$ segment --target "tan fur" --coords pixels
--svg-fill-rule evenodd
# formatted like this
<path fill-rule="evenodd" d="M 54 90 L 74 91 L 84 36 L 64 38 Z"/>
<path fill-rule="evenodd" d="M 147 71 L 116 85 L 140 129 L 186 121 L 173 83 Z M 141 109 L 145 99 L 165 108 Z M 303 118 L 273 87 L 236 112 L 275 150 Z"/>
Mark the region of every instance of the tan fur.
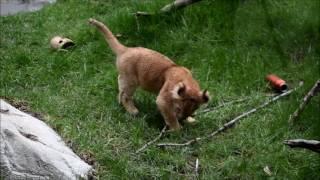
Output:
<path fill-rule="evenodd" d="M 130 114 L 136 114 L 140 111 L 135 107 L 132 97 L 137 87 L 140 87 L 147 91 L 155 93 L 159 93 L 157 98 L 156 103 L 166 123 L 171 130 L 177 130 L 181 128 L 179 121 L 186 118 L 191 115 L 201 104 L 206 103 L 209 99 L 209 94 L 205 91 L 201 91 L 197 81 L 193 79 L 191 72 L 185 68 L 177 65 L 167 57 L 155 51 L 140 47 L 136 47 L 132 48 L 126 47 L 119 42 L 108 28 L 102 23 L 94 19 L 89 19 L 89 22 L 100 30 L 103 34 L 111 49 L 117 56 L 116 66 L 119 74 L 118 78 L 119 92 L 119 101 Z"/>

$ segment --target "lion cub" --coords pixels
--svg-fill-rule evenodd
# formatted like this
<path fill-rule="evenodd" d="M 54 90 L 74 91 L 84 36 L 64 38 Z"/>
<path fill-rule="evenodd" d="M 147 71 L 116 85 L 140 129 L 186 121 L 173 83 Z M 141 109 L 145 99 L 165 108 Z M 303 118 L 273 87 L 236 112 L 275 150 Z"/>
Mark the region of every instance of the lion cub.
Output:
<path fill-rule="evenodd" d="M 132 98 L 136 88 L 140 86 L 143 89 L 155 93 L 159 93 L 156 100 L 156 103 L 167 125 L 169 126 L 170 130 L 177 130 L 181 128 L 179 121 L 184 119 L 193 114 L 194 111 L 202 104 L 208 102 L 209 98 L 207 90 L 201 91 L 197 81 L 193 79 L 191 72 L 185 68 L 177 65 L 167 57 L 155 51 L 140 47 L 127 47 L 120 43 L 108 28 L 102 23 L 94 19 L 89 18 L 89 23 L 95 26 L 101 31 L 110 47 L 117 57 L 116 64 L 119 75 L 118 76 L 118 81 L 119 91 L 118 100 L 130 114 L 136 115 L 139 111 L 135 106 Z"/>

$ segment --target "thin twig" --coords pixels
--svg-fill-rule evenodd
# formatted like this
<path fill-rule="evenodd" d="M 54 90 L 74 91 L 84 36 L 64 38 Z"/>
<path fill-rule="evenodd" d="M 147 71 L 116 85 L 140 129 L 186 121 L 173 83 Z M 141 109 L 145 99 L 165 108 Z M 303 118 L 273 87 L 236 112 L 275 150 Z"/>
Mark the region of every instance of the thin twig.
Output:
<path fill-rule="evenodd" d="M 197 157 L 195 164 L 195 174 L 197 178 L 199 174 L 198 170 L 199 172 L 199 160 Z"/>
<path fill-rule="evenodd" d="M 140 25 L 139 20 L 137 15 L 136 14 L 135 18 L 137 26 L 137 30 L 139 33 L 140 29 Z"/>
<path fill-rule="evenodd" d="M 314 140 L 297 139 L 292 139 L 294 140 L 285 140 L 284 143 L 285 144 L 291 147 L 292 148 L 301 147 L 299 148 L 304 148 L 320 153 L 320 141 Z"/>
<path fill-rule="evenodd" d="M 186 143 L 161 143 L 157 144 L 158 147 L 171 146 L 187 146 L 192 144 L 196 142 L 202 141 L 210 138 L 216 135 L 221 133 L 230 128 L 243 118 L 248 116 L 253 113 L 265 107 L 271 103 L 275 101 L 276 101 L 282 97 L 286 96 L 297 90 L 297 89 L 303 85 L 303 84 L 304 83 L 300 82 L 299 86 L 295 88 L 281 94 L 272 98 L 259 106 L 248 111 L 236 117 L 230 121 L 226 123 L 221 127 L 217 130 L 206 136 L 200 137 L 195 138 L 185 142 Z"/>
<path fill-rule="evenodd" d="M 66 49 L 59 49 L 56 51 L 63 52 L 70 52 Z"/>
<path fill-rule="evenodd" d="M 221 108 L 226 106 L 229 105 L 242 102 L 249 100 L 249 98 L 243 98 L 241 99 L 235 100 L 223 103 L 217 106 L 213 107 L 209 107 L 198 112 L 194 114 L 195 116 L 200 114 L 207 113 L 213 111 L 214 111 Z"/>
<path fill-rule="evenodd" d="M 136 11 L 138 12 L 133 13 L 136 17 L 143 16 L 150 16 L 154 14 L 150 13 L 141 11 Z"/>
<path fill-rule="evenodd" d="M 138 153 L 142 151 L 155 142 L 162 137 L 162 136 L 166 130 L 167 128 L 167 126 L 164 126 L 164 127 L 161 131 L 159 135 L 154 139 L 151 141 L 150 141 L 144 145 L 139 149 L 134 153 Z"/>
<path fill-rule="evenodd" d="M 289 119 L 289 123 L 292 122 L 294 122 L 298 117 L 304 109 L 306 105 L 310 102 L 311 98 L 316 95 L 316 94 L 320 92 L 320 80 L 317 80 L 313 87 L 310 90 L 304 97 L 298 108 L 296 110 L 290 117 Z"/>

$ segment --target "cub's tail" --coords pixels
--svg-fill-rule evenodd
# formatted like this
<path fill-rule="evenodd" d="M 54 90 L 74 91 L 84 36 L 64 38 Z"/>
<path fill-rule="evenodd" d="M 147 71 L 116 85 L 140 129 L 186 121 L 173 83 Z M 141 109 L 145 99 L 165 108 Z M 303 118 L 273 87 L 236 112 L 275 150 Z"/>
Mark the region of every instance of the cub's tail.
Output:
<path fill-rule="evenodd" d="M 90 18 L 89 21 L 89 23 L 93 25 L 99 29 L 102 33 L 104 35 L 105 39 L 114 53 L 116 53 L 118 55 L 123 53 L 126 49 L 126 47 L 120 43 L 117 39 L 108 28 L 108 27 L 101 22 L 98 21 L 94 19 Z"/>

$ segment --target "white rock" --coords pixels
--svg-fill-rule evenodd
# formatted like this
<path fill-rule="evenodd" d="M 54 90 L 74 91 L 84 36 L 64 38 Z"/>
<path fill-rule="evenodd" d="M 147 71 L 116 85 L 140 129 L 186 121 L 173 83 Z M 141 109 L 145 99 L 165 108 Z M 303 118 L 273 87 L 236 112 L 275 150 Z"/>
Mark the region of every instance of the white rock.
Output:
<path fill-rule="evenodd" d="M 1 129 L 0 164 L 1 175 L 6 179 L 81 179 L 79 178 L 87 179 L 88 175 L 92 173 L 93 169 L 92 167 L 83 161 L 69 148 L 65 144 L 59 135 L 49 127 L 42 121 L 20 111 L 4 101 L 0 98 L 0 125 Z"/>

